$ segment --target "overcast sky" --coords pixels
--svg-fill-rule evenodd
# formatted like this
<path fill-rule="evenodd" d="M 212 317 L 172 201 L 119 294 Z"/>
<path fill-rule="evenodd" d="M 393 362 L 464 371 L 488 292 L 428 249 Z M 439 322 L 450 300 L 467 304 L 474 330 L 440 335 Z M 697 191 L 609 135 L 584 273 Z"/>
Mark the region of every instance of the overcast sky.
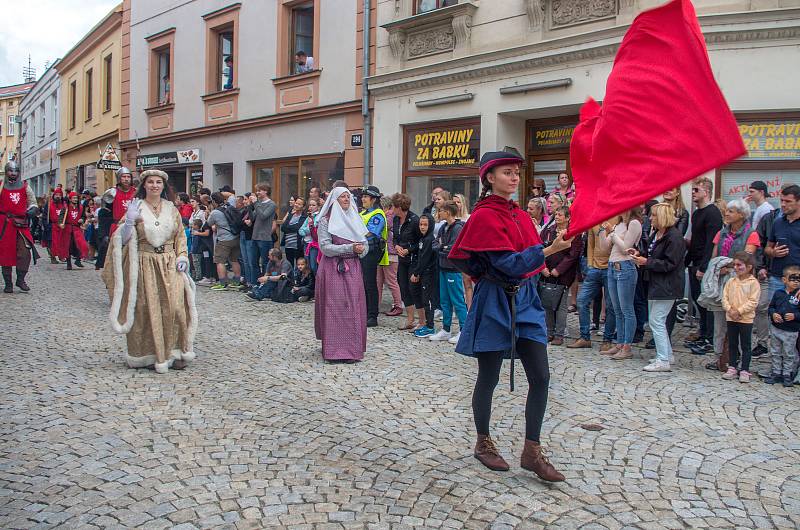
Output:
<path fill-rule="evenodd" d="M 4 86 L 23 83 L 22 68 L 27 66 L 29 53 L 31 58 L 31 64 L 36 70 L 37 79 L 45 72 L 45 62 L 53 63 L 55 59 L 63 57 L 79 40 L 122 0 L 0 0 L 0 44 L 0 86 Z"/>

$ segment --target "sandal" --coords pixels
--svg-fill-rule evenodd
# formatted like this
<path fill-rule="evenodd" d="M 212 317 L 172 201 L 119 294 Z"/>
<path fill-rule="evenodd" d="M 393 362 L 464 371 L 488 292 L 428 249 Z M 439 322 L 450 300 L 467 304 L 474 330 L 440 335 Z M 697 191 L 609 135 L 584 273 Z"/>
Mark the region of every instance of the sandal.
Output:
<path fill-rule="evenodd" d="M 409 324 L 407 323 L 403 325 L 398 327 L 397 329 L 401 331 L 416 329 L 414 324 Z"/>

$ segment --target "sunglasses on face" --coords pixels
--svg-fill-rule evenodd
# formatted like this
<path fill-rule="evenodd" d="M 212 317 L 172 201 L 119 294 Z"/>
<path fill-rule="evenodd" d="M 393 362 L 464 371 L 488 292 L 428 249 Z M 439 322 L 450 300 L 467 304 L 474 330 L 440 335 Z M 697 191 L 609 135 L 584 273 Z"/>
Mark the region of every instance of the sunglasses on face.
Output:
<path fill-rule="evenodd" d="M 700 188 L 692 188 L 692 192 L 695 193 L 696 193 L 700 192 Z"/>
<path fill-rule="evenodd" d="M 800 282 L 800 274 L 793 274 L 788 276 L 788 280 L 792 282 Z"/>

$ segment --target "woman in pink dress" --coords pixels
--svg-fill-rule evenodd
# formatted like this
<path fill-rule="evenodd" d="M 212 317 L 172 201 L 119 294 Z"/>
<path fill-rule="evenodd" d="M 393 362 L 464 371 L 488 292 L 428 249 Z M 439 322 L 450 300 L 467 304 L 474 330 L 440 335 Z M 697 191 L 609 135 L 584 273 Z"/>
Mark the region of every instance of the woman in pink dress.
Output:
<path fill-rule="evenodd" d="M 321 257 L 316 277 L 315 300 L 315 331 L 317 339 L 322 341 L 322 352 L 324 360 L 332 362 L 357 362 L 362 359 L 366 350 L 366 302 L 359 258 L 367 254 L 366 228 L 359 215 L 348 189 L 344 187 L 337 187 L 332 190 L 317 217 L 317 230 Z"/>

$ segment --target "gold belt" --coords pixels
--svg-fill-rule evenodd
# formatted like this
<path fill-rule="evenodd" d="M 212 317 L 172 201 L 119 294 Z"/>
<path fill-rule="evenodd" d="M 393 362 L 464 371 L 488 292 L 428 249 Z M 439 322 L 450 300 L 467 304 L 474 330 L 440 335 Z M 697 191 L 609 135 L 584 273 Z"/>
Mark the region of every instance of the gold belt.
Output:
<path fill-rule="evenodd" d="M 160 254 L 169 253 L 174 253 L 174 248 L 171 246 L 162 245 L 157 247 L 155 247 L 147 243 L 140 243 L 139 252 Z"/>

